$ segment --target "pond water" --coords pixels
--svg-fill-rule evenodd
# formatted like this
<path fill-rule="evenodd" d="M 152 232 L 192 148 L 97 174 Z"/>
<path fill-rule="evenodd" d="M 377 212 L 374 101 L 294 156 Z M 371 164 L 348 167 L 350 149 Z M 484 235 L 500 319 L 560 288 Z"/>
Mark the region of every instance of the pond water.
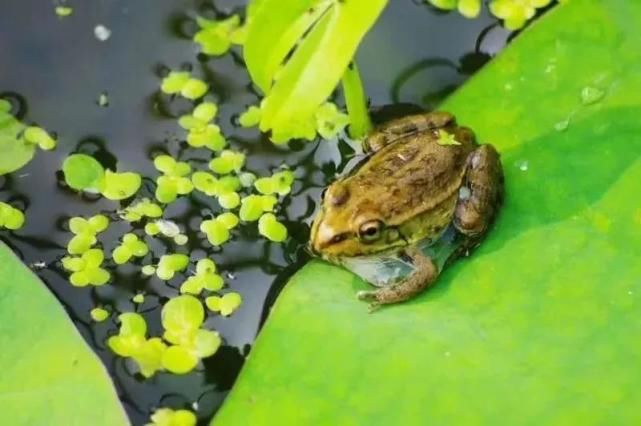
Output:
<path fill-rule="evenodd" d="M 35 0 L 10 0 L 3 3 L 0 15 L 0 93 L 17 101 L 23 121 L 37 123 L 59 135 L 59 149 L 50 153 L 40 152 L 27 167 L 9 176 L 0 177 L 0 199 L 27 208 L 27 227 L 14 234 L 0 234 L 29 266 L 43 261 L 47 267 L 36 272 L 66 308 L 78 329 L 106 365 L 133 424 L 144 424 L 155 407 L 193 407 L 204 424 L 215 413 L 233 384 L 247 356 L 262 322 L 286 280 L 308 259 L 302 247 L 308 236 L 308 226 L 320 191 L 356 153 L 348 140 L 290 144 L 290 149 L 276 148 L 254 130 L 239 129 L 233 125 L 235 116 L 258 99 L 243 67 L 239 50 L 220 58 L 197 57 L 198 49 L 190 40 L 195 12 L 226 15 L 243 6 L 243 1 L 198 2 L 194 0 L 98 0 L 90 2 L 67 2 L 75 8 L 72 16 L 60 20 L 54 13 L 54 3 Z M 92 323 L 88 312 L 98 304 L 117 312 L 138 311 L 146 317 L 152 337 L 163 332 L 159 322 L 161 303 L 178 293 L 179 279 L 166 284 L 156 279 L 143 279 L 138 272 L 141 264 L 119 267 L 111 285 L 83 290 L 71 286 L 59 263 L 70 235 L 65 229 L 67 217 L 115 211 L 120 205 L 103 199 L 83 198 L 63 187 L 58 172 L 65 157 L 74 150 L 93 154 L 105 165 L 138 172 L 149 177 L 157 176 L 150 159 L 153 153 L 168 152 L 198 165 L 208 158 L 205 152 L 184 149 L 175 117 L 188 110 L 188 103 L 170 102 L 158 94 L 160 78 L 164 69 L 191 68 L 196 76 L 206 79 L 212 87 L 211 95 L 220 105 L 219 123 L 234 148 L 248 152 L 247 169 L 263 176 L 286 162 L 299 176 L 292 195 L 283 202 L 280 213 L 292 236 L 285 245 L 271 244 L 258 237 L 255 226 L 244 226 L 222 250 L 213 250 L 197 232 L 201 218 L 217 210 L 211 200 L 195 195 L 170 205 L 165 216 L 188 228 L 192 259 L 210 255 L 217 263 L 231 289 L 243 294 L 243 305 L 230 319 L 210 314 L 205 325 L 220 332 L 225 345 L 197 371 L 183 376 L 160 373 L 147 381 L 134 374 L 128 363 L 112 354 L 104 343 L 107 336 L 117 331 L 116 314 L 103 323 Z M 415 108 L 414 104 L 429 108 L 461 84 L 505 44 L 509 35 L 487 15 L 471 22 L 455 14 L 440 14 L 417 0 L 393 0 L 360 49 L 358 61 L 373 107 L 394 103 L 408 104 L 380 110 L 376 117 L 380 119 Z M 109 252 L 129 226 L 119 221 L 99 239 Z M 111 31 L 109 39 L 100 42 L 93 32 L 99 24 Z M 146 293 L 145 303 L 136 306 L 130 299 L 141 290 Z M 148 179 L 141 194 L 153 196 L 153 187 Z M 151 246 L 157 257 L 167 249 L 158 243 Z M 99 95 L 107 94 L 109 106 L 99 106 Z"/>

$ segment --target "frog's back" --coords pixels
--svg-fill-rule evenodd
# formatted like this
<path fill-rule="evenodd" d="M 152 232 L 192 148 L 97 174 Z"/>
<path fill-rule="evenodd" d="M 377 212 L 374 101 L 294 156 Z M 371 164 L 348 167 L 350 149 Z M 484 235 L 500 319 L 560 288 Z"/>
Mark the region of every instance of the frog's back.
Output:
<path fill-rule="evenodd" d="M 460 141 L 460 145 L 441 145 L 437 143 L 438 135 L 430 131 L 399 139 L 372 155 L 367 162 L 346 181 L 352 188 L 362 194 L 368 194 L 386 201 L 382 203 L 378 201 L 379 212 L 389 225 L 399 224 L 424 213 L 436 210 L 448 211 L 449 207 L 442 206 L 446 203 L 451 204 L 462 183 L 465 173 L 465 167 L 469 153 L 476 148 L 472 132 L 467 128 L 453 127 L 446 130 L 454 135 L 456 141 Z"/>

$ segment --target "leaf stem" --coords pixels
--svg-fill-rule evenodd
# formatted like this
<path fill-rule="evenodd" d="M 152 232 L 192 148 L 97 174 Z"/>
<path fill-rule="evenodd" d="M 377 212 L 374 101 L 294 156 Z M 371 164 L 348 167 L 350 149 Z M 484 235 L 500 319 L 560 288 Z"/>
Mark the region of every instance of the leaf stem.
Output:
<path fill-rule="evenodd" d="M 356 139 L 363 139 L 370 131 L 373 127 L 369 114 L 368 107 L 368 100 L 365 94 L 362 82 L 358 68 L 355 62 L 352 62 L 343 75 L 342 82 L 343 89 L 347 110 L 350 120 L 350 125 L 348 131 L 351 138 Z"/>

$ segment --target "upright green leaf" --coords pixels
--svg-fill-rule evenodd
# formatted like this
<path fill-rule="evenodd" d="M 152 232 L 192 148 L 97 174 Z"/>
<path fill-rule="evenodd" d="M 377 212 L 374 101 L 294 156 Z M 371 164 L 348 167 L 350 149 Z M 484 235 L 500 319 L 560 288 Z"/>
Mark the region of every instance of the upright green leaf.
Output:
<path fill-rule="evenodd" d="M 353 57 L 362 38 L 376 20 L 388 0 L 353 0 L 344 2 L 333 0 L 263 0 L 259 4 L 253 17 L 245 47 L 245 56 L 252 79 L 266 92 L 261 121 L 261 130 L 277 129 L 281 131 L 312 116 L 316 108 L 327 99 L 336 87 Z"/>
<path fill-rule="evenodd" d="M 641 3 L 622 0 L 573 0 L 548 13 L 441 107 L 456 114 L 460 123 L 474 128 L 481 141 L 491 142 L 500 149 L 506 173 L 506 201 L 497 223 L 482 245 L 467 259 L 461 259 L 442 274 L 435 288 L 408 303 L 368 314 L 366 306 L 355 299 L 356 291 L 368 287 L 348 271 L 314 260 L 296 275 L 281 294 L 230 397 L 217 416 L 215 424 L 347 425 L 588 424 L 638 424 L 641 420 L 641 344 L 641 262 L 641 206 L 638 195 L 641 178 L 641 53 Z M 584 96 L 588 93 L 604 92 L 602 96 Z"/>
<path fill-rule="evenodd" d="M 88 347 L 57 301 L 46 288 L 13 254 L 4 244 L 0 243 L 0 399 L 1 423 L 14 426 L 49 425 L 101 425 L 108 426 L 127 425 L 128 421 L 104 367 Z"/>

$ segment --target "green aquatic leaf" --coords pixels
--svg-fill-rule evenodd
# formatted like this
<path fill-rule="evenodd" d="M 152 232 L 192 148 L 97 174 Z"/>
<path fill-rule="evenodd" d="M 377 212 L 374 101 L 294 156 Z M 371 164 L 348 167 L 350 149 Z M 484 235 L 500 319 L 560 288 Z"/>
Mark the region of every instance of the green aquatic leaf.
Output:
<path fill-rule="evenodd" d="M 146 426 L 196 426 L 197 418 L 195 414 L 191 411 L 182 409 L 180 410 L 174 410 L 167 408 L 162 408 L 155 411 L 151 418 L 152 423 L 147 424 Z"/>
<path fill-rule="evenodd" d="M 163 280 L 171 280 L 174 276 L 176 272 L 180 272 L 185 270 L 189 264 L 189 256 L 182 254 L 167 254 L 162 256 L 161 257 L 156 272 L 158 277 Z"/>
<path fill-rule="evenodd" d="M 287 229 L 283 224 L 278 221 L 274 214 L 270 213 L 264 213 L 260 218 L 258 224 L 259 233 L 271 241 L 276 242 L 284 242 L 288 235 Z"/>
<path fill-rule="evenodd" d="M 40 127 L 34 126 L 30 126 L 25 129 L 24 134 L 24 139 L 27 143 L 32 144 L 38 145 L 41 149 L 46 150 L 52 150 L 56 148 L 57 142 L 47 131 Z"/>
<path fill-rule="evenodd" d="M 211 296 L 206 298 L 205 302 L 208 309 L 215 312 L 220 312 L 221 315 L 226 316 L 230 315 L 239 308 L 242 302 L 242 296 L 238 293 L 234 292 L 230 292 L 222 296 Z"/>
<path fill-rule="evenodd" d="M 98 308 L 93 308 L 90 312 L 90 316 L 94 322 L 101 322 L 106 320 L 110 315 L 109 311 L 108 311 L 103 308 L 97 307 Z"/>
<path fill-rule="evenodd" d="M 361 40 L 387 4 L 387 0 L 355 0 L 342 2 L 323 0 L 264 0 L 259 3 L 252 19 L 244 50 L 245 60 L 253 80 L 266 94 L 262 107 L 260 128 L 264 131 L 273 130 L 275 143 L 290 136 L 300 137 L 306 134 L 298 129 L 330 95 L 336 87 L 352 59 Z"/>
<path fill-rule="evenodd" d="M 110 170 L 106 170 L 104 180 L 104 184 L 102 187 L 101 192 L 104 197 L 110 200 L 123 200 L 132 197 L 139 189 L 142 183 L 142 179 L 139 174 L 132 172 L 127 172 L 117 173 Z"/>
<path fill-rule="evenodd" d="M 0 176 L 18 170 L 28 163 L 34 157 L 36 150 L 36 145 L 26 143 L 21 135 L 24 132 L 25 126 L 6 111 L 0 111 L 0 154 Z"/>
<path fill-rule="evenodd" d="M 7 203 L 0 202 L 0 230 L 7 229 L 13 231 L 18 230 L 24 226 L 25 220 L 25 216 L 23 212 Z"/>
<path fill-rule="evenodd" d="M 86 190 L 99 192 L 103 184 L 103 180 L 105 175 L 105 169 L 97 160 L 90 156 L 83 154 L 73 154 L 66 158 L 63 164 L 62 170 L 64 175 L 65 181 L 71 188 L 79 191 Z"/>
<path fill-rule="evenodd" d="M 506 186 L 505 204 L 491 232 L 469 258 L 460 259 L 444 272 L 434 287 L 410 302 L 370 313 L 354 293 L 370 287 L 346 270 L 313 260 L 296 275 L 281 293 L 233 390 L 215 419 L 215 425 L 268 425 L 277 418 L 279 424 L 508 425 L 531 423 L 563 425 L 584 424 L 635 424 L 639 422 L 641 371 L 639 365 L 641 326 L 641 264 L 638 259 L 641 242 L 641 205 L 637 196 L 641 179 L 641 41 L 637 29 L 641 21 L 641 3 L 615 0 L 573 0 L 552 9 L 440 107 L 456 114 L 458 122 L 475 130 L 480 141 L 493 143 L 502 154 Z M 606 92 L 598 103 L 586 105 L 581 101 L 582 90 L 590 85 Z"/>
<path fill-rule="evenodd" d="M 0 409 L 2 413 L 2 424 L 17 426 L 42 425 L 85 425 L 108 426 L 129 425 L 128 420 L 120 404 L 110 379 L 102 364 L 87 345 L 56 299 L 47 289 L 13 254 L 7 247 L 0 243 L 0 354 L 0 363 L 4 366 L 0 378 Z"/>

